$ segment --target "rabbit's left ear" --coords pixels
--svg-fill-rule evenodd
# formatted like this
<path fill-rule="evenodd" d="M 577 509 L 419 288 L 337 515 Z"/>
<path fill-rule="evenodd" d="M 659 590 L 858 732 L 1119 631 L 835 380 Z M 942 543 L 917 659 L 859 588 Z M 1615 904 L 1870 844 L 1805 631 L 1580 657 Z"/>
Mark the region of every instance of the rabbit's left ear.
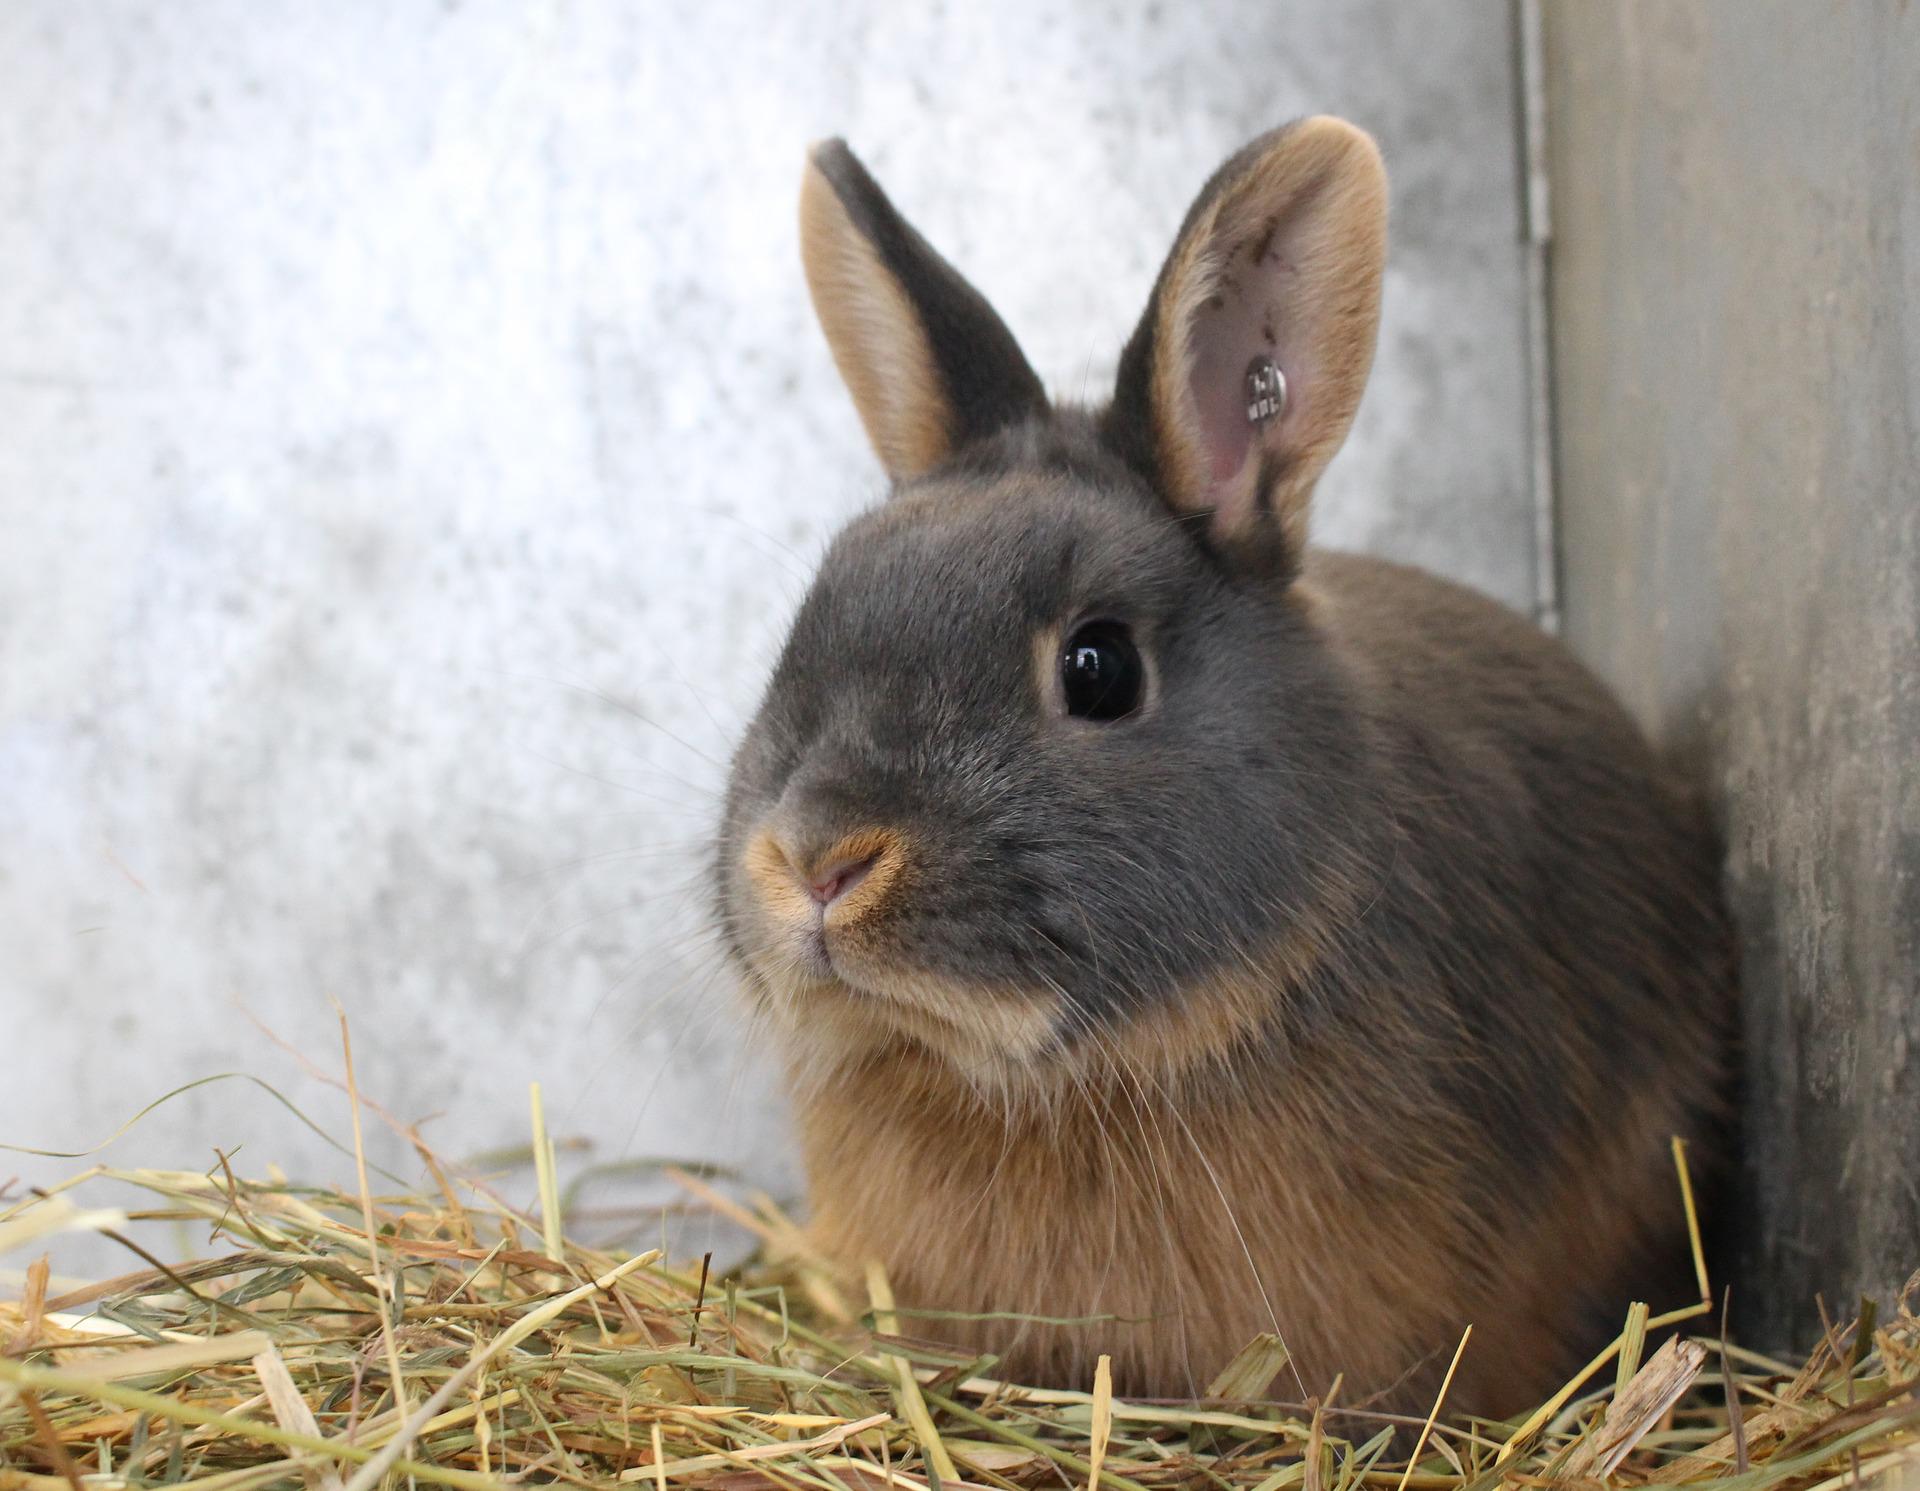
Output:
<path fill-rule="evenodd" d="M 1318 116 L 1281 128 L 1251 143 L 1218 171 L 1193 205 L 1121 361 L 1107 438 L 1150 478 L 1175 511 L 1206 520 L 1208 545 L 1238 567 L 1285 573 L 1297 567 L 1306 537 L 1308 503 L 1314 484 L 1351 426 L 1369 372 L 1376 340 L 1385 249 L 1386 183 L 1380 156 L 1370 136 L 1344 121 Z"/>

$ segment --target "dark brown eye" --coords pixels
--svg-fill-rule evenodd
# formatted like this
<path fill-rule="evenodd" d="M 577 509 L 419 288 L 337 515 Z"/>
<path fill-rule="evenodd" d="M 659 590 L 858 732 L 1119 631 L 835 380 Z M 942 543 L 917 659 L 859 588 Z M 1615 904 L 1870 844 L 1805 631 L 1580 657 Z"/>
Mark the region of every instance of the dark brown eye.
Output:
<path fill-rule="evenodd" d="M 1067 711 L 1071 716 L 1104 722 L 1119 720 L 1131 714 L 1140 705 L 1146 673 L 1138 650 L 1124 624 L 1110 621 L 1093 621 L 1080 626 L 1067 641 L 1061 656 L 1061 676 Z"/>

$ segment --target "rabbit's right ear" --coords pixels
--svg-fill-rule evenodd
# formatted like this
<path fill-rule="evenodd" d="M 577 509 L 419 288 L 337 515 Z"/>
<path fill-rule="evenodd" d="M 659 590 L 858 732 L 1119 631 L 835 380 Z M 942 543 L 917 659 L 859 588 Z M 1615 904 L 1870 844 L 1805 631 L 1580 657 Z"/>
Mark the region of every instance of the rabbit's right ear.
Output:
<path fill-rule="evenodd" d="M 909 480 L 933 469 L 968 441 L 1047 412 L 1045 391 L 1007 328 L 985 299 L 901 216 L 843 140 L 819 143 L 810 151 L 799 208 L 804 269 L 816 313 L 873 447 L 893 480 Z"/>

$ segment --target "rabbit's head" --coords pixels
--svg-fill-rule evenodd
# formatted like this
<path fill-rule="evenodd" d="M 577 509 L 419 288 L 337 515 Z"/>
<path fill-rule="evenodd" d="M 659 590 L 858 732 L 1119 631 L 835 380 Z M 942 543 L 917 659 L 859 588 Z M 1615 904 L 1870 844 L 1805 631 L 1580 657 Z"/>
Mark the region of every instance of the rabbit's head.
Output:
<path fill-rule="evenodd" d="M 1224 164 L 1194 202 L 1121 361 L 1111 405 L 1094 411 L 1054 406 L 995 311 L 900 215 L 844 144 L 818 146 L 807 167 L 800 212 L 807 279 L 833 354 L 894 489 L 834 540 L 805 599 L 733 768 L 715 866 L 722 927 L 757 1005 L 788 1031 L 815 1073 L 908 1047 L 986 1087 L 1031 1091 L 1106 1058 L 1169 1063 L 1215 1049 L 1269 1015 L 1257 970 L 1306 956 L 1357 897 L 1378 816 L 1366 777 L 1367 712 L 1300 576 L 1309 494 L 1352 422 L 1374 350 L 1384 249 L 1386 187 L 1374 144 L 1351 125 L 1316 117 L 1264 136 Z"/>

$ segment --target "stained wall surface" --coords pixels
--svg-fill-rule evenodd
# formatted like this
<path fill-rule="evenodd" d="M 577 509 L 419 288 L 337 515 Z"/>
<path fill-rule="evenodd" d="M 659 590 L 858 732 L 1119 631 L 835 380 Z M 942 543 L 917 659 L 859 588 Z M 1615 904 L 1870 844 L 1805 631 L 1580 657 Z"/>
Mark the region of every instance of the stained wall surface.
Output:
<path fill-rule="evenodd" d="M 1859 1291 L 1887 1298 L 1920 1261 L 1920 86 L 1920 9 L 1895 4 L 1708 3 L 1546 6 L 1556 435 L 1566 634 L 1711 790 L 1726 830 L 1729 887 L 1744 935 L 1746 1161 L 1731 1239 L 1742 1258 L 1735 1294 L 1754 1334 L 1804 1347 L 1819 1336 L 1816 1289 L 1842 1317 Z"/>
<path fill-rule="evenodd" d="M 1318 512 L 1321 537 L 1432 563 L 1525 608 L 1535 600 L 1511 15 L 1503 4 L 1328 0 L 1141 7 L 1081 0 L 994 0 L 936 11 L 882 4 L 353 3 L 265 8 L 236 0 L 8 0 L 0 26 L 0 1140 L 59 1150 L 91 1145 L 160 1092 L 223 1070 L 259 1074 L 340 1134 L 345 1101 L 257 1031 L 249 1013 L 322 1071 L 339 1072 L 335 1000 L 352 1016 L 361 1085 L 458 1157 L 525 1144 L 527 1082 L 540 1079 L 570 1166 L 694 1155 L 793 1190 L 783 1115 L 765 1064 L 745 1043 L 703 919 L 703 849 L 726 757 L 824 538 L 880 484 L 803 298 L 793 212 L 804 143 L 845 132 L 913 217 L 1000 305 L 1051 387 L 1071 397 L 1100 391 L 1191 193 L 1238 143 L 1294 114 L 1338 111 L 1378 133 L 1394 175 L 1395 240 L 1376 381 Z M 231 1081 L 193 1090 L 145 1120 L 110 1157 L 189 1167 L 241 1147 L 236 1164 L 346 1180 L 349 1164 L 262 1091 Z M 34 1180 L 66 1172 L 68 1162 L 2 1157 Z"/>

